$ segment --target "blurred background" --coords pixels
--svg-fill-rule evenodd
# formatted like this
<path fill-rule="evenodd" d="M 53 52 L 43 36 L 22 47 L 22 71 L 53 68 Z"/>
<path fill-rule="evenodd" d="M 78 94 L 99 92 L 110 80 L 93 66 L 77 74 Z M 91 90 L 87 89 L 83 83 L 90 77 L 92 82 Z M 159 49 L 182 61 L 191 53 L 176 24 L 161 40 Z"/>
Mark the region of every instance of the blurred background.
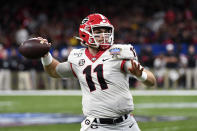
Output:
<path fill-rule="evenodd" d="M 124 0 L 120 2 L 117 0 L 98 0 L 93 2 L 89 0 L 84 1 L 80 0 L 69 0 L 65 1 L 61 0 L 51 1 L 45 0 L 41 1 L 35 0 L 30 0 L 26 1 L 20 0 L 16 1 L 2 0 L 0 2 L 0 90 L 26 90 L 59 89 L 79 89 L 78 81 L 73 78 L 63 79 L 65 80 L 49 78 L 46 73 L 43 73 L 43 69 L 40 60 L 27 60 L 18 53 L 18 48 L 21 43 L 29 38 L 40 36 L 47 39 L 52 43 L 51 54 L 60 61 L 66 61 L 69 53 L 73 48 L 81 48 L 81 46 L 77 40 L 72 37 L 74 36 L 78 36 L 78 29 L 82 19 L 91 13 L 100 13 L 108 17 L 115 28 L 115 43 L 119 43 L 132 44 L 135 48 L 138 54 L 139 60 L 142 65 L 154 72 L 157 79 L 157 86 L 153 89 L 165 89 L 169 88 L 176 89 L 197 89 L 197 71 L 196 67 L 197 55 L 197 2 L 194 0 L 167 0 L 163 1 L 155 0 L 148 1 L 146 0 Z M 145 88 L 134 79 L 130 78 L 130 88 L 143 89 Z"/>
<path fill-rule="evenodd" d="M 197 0 L 104 0 L 57 0 L 53 1 L 49 0 L 19 0 L 15 1 L 11 0 L 0 0 L 0 131 L 79 131 L 80 127 L 80 123 L 84 118 L 82 114 L 81 95 L 79 84 L 77 80 L 72 77 L 65 79 L 55 79 L 48 76 L 44 71 L 40 60 L 29 60 L 21 56 L 18 51 L 18 48 L 22 42 L 32 37 L 36 37 L 40 36 L 47 39 L 52 43 L 52 47 L 50 51 L 55 58 L 62 62 L 67 60 L 70 51 L 74 48 L 82 48 L 78 41 L 72 37 L 78 36 L 78 29 L 81 22 L 86 16 L 92 13 L 100 13 L 106 16 L 115 27 L 115 43 L 124 44 L 132 44 L 137 52 L 140 63 L 154 73 L 157 79 L 157 86 L 150 88 L 146 88 L 134 79 L 130 77 L 129 82 L 135 105 L 135 110 L 132 112 L 135 116 L 140 128 L 144 131 L 196 131 L 197 127 L 196 123 L 197 119 L 197 52 Z"/>

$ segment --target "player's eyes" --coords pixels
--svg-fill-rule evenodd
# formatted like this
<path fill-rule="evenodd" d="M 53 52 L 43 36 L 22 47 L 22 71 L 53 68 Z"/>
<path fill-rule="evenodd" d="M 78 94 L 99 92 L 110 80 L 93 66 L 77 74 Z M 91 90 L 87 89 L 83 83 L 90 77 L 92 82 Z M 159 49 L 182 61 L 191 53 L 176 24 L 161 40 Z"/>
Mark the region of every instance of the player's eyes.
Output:
<path fill-rule="evenodd" d="M 103 32 L 100 31 L 94 31 L 95 34 L 99 34 Z"/>

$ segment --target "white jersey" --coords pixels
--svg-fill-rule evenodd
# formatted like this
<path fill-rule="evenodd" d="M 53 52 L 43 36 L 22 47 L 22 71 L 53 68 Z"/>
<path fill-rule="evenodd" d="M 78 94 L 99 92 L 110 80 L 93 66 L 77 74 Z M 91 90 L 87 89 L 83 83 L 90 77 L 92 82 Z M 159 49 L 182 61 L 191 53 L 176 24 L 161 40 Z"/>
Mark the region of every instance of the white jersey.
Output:
<path fill-rule="evenodd" d="M 129 114 L 134 108 L 133 99 L 131 94 L 129 88 L 128 78 L 126 73 L 123 68 L 126 59 L 133 59 L 137 60 L 136 53 L 131 45 L 123 45 L 117 44 L 119 45 L 114 45 L 105 51 L 99 51 L 96 56 L 92 56 L 86 48 L 78 49 L 73 49 L 68 57 L 68 61 L 71 65 L 72 70 L 78 79 L 81 87 L 82 93 L 82 100 L 83 112 L 85 116 L 89 116 L 97 118 L 119 117 L 125 114 Z"/>

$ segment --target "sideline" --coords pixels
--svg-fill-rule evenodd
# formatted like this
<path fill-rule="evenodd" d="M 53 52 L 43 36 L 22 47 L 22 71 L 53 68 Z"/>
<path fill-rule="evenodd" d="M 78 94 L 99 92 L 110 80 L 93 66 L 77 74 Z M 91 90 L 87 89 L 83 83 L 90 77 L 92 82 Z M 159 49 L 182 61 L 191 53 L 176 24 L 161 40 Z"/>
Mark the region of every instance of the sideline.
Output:
<path fill-rule="evenodd" d="M 0 114 L 0 130 L 2 126 L 3 127 L 20 126 L 36 125 L 40 125 L 57 124 L 67 124 L 76 123 L 80 123 L 84 120 L 84 116 L 82 115 L 73 115 L 58 113 L 2 113 L 4 114 Z M 136 120 L 141 122 L 166 121 L 175 121 L 186 120 L 189 118 L 182 116 L 135 116 L 135 118 Z"/>
<path fill-rule="evenodd" d="M 9 90 L 11 91 L 0 91 L 0 96 L 62 96 L 60 95 L 67 96 L 81 96 L 81 90 L 38 90 L 22 91 L 16 90 L 18 91 Z M 197 96 L 197 90 L 131 90 L 132 95 L 135 96 Z"/>
<path fill-rule="evenodd" d="M 179 108 L 177 109 L 190 108 L 197 108 L 197 102 L 182 102 L 178 103 L 176 102 L 161 102 L 159 103 L 143 103 L 135 104 L 135 108 L 137 109 L 141 108 L 139 109 L 146 109 L 151 108 L 155 109 L 156 108 L 160 108 L 164 109 L 165 108 L 175 109 Z"/>

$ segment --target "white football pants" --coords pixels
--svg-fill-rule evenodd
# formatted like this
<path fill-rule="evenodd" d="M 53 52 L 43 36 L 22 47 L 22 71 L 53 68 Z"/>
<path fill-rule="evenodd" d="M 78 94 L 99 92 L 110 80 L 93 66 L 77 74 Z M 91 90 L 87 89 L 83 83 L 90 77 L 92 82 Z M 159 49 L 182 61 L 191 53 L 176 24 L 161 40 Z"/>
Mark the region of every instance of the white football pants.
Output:
<path fill-rule="evenodd" d="M 135 131 L 140 131 L 140 130 L 137 123 L 135 119 L 132 115 L 128 115 L 128 118 L 122 122 L 121 123 L 113 124 L 100 124 L 93 122 L 92 123 L 88 128 L 85 128 L 85 130 L 84 129 L 84 127 L 82 126 L 80 131 Z"/>

